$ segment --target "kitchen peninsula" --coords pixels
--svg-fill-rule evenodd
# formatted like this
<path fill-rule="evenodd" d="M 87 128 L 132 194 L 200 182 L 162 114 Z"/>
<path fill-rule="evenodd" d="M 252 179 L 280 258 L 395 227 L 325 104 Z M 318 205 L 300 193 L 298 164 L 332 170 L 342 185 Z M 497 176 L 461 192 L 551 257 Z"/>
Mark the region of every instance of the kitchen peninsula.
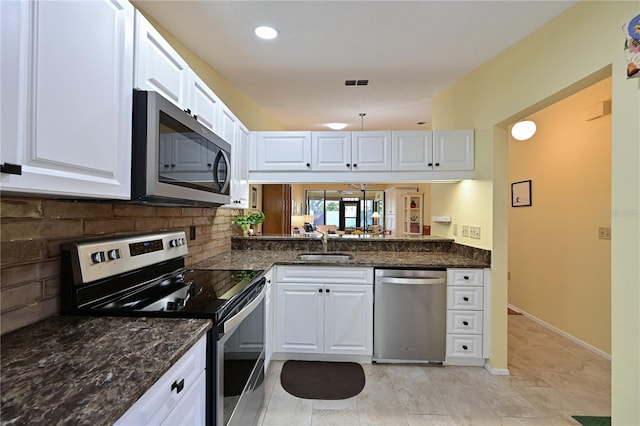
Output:
<path fill-rule="evenodd" d="M 435 236 L 429 236 L 405 238 L 389 236 L 373 236 L 365 234 L 358 236 L 326 236 L 326 251 L 349 254 L 352 259 L 342 260 L 305 260 L 297 258 L 300 253 L 323 253 L 322 234 L 312 234 L 300 236 L 277 235 L 269 236 L 232 237 L 232 250 L 206 260 L 194 266 L 199 268 L 238 269 L 267 269 L 276 264 L 304 264 L 315 263 L 324 264 L 328 263 L 346 266 L 403 267 L 412 268 L 489 268 L 491 263 L 491 251 L 458 244 L 454 240 Z"/>

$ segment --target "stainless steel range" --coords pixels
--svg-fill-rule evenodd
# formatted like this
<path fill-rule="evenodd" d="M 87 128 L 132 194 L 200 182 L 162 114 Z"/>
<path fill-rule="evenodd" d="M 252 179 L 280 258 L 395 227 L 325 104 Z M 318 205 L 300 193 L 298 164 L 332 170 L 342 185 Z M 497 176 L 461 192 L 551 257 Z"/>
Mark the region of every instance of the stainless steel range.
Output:
<path fill-rule="evenodd" d="M 186 269 L 184 259 L 188 252 L 185 232 L 164 232 L 159 233 L 119 237 L 62 244 L 62 313 L 75 315 L 110 316 L 144 316 L 212 319 L 214 325 L 207 338 L 207 426 L 251 425 L 256 423 L 264 398 L 264 307 L 265 281 L 261 270 L 208 270 Z"/>

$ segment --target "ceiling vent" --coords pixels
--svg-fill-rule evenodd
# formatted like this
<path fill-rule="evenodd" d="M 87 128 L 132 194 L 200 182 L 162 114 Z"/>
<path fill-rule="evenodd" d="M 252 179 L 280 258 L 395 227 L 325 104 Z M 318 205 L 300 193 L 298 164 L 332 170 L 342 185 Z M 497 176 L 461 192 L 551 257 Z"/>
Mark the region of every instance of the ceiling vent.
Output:
<path fill-rule="evenodd" d="M 367 86 L 369 82 L 369 80 L 365 80 L 363 79 L 361 80 L 345 80 L 345 86 Z"/>

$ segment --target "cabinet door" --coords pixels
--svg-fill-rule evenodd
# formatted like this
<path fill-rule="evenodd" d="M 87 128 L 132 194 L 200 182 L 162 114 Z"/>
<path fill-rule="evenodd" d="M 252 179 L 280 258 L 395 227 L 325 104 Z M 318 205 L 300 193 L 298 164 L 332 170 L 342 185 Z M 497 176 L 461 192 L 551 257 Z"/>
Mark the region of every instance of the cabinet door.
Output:
<path fill-rule="evenodd" d="M 85 197 L 129 199 L 130 195 L 132 86 L 133 53 L 132 48 L 134 9 L 128 1 L 103 1 L 86 2 L 55 2 L 39 1 L 2 4 L 3 19 L 2 64 L 2 133 L 2 161 L 23 166 L 21 175 L 2 173 L 1 178 L 2 190 L 10 192 Z M 14 24 L 7 25 L 8 39 L 18 41 L 22 50 L 5 49 L 5 24 L 8 20 Z M 9 101 L 15 101 L 8 111 L 4 93 Z M 6 92 L 7 84 L 17 84 Z M 6 131 L 4 123 L 11 123 Z M 5 70 L 9 81 L 5 82 Z"/>
<path fill-rule="evenodd" d="M 256 143 L 256 170 L 261 171 L 306 171 L 311 170 L 311 132 L 258 132 Z"/>
<path fill-rule="evenodd" d="M 433 144 L 431 131 L 392 131 L 392 169 L 395 171 L 424 171 L 432 169 L 432 148 Z"/>
<path fill-rule="evenodd" d="M 434 170 L 449 170 L 470 171 L 474 170 L 474 134 L 473 130 L 437 130 L 433 132 L 433 152 Z"/>
<path fill-rule="evenodd" d="M 223 104 L 221 104 L 219 122 L 219 131 L 218 135 L 224 140 L 233 146 L 235 143 L 237 131 L 239 125 L 239 121 L 231 111 L 230 109 Z"/>
<path fill-rule="evenodd" d="M 181 108 L 187 108 L 188 101 L 187 94 L 189 68 L 186 63 L 180 56 L 140 12 L 136 12 L 135 65 L 135 87 L 144 90 L 156 91 Z"/>
<path fill-rule="evenodd" d="M 249 130 L 240 123 L 238 127 L 238 132 L 236 140 L 232 148 L 232 162 L 234 166 L 232 170 L 231 193 L 231 203 L 234 208 L 238 208 L 249 209 L 249 185 L 248 180 L 249 174 L 248 170 L 249 142 L 250 134 Z"/>
<path fill-rule="evenodd" d="M 352 170 L 357 171 L 390 171 L 392 154 L 391 147 L 391 132 L 385 131 L 364 131 L 362 132 L 352 132 Z"/>
<path fill-rule="evenodd" d="M 373 286 L 367 285 L 325 284 L 325 339 L 324 352 L 336 354 L 352 354 L 371 355 L 373 338 Z"/>
<path fill-rule="evenodd" d="M 312 164 L 311 169 L 314 171 L 337 171 L 342 172 L 351 170 L 351 132 L 312 132 Z"/>
<path fill-rule="evenodd" d="M 192 386 L 188 390 L 183 398 L 169 414 L 160 425 L 164 426 L 183 425 L 204 426 L 206 422 L 206 375 L 204 371 Z"/>
<path fill-rule="evenodd" d="M 207 128 L 217 134 L 219 130 L 219 121 L 221 101 L 215 94 L 193 71 L 189 70 L 189 76 L 188 91 L 190 98 L 188 106 L 196 119 Z"/>
<path fill-rule="evenodd" d="M 322 284 L 289 284 L 277 283 L 277 302 L 276 313 L 277 333 L 277 351 L 282 352 L 323 353 L 323 346 L 324 290 Z"/>

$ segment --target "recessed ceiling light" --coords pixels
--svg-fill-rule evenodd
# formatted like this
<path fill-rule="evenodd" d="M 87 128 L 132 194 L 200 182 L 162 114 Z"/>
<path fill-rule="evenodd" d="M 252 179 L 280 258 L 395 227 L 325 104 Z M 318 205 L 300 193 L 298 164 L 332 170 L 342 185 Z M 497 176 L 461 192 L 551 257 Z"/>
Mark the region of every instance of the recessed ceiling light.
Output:
<path fill-rule="evenodd" d="M 327 123 L 326 126 L 333 130 L 341 130 L 347 127 L 347 123 Z"/>
<path fill-rule="evenodd" d="M 272 27 L 268 26 L 259 26 L 254 29 L 254 33 L 260 38 L 267 40 L 270 40 L 276 38 L 278 34 L 277 30 Z"/>

